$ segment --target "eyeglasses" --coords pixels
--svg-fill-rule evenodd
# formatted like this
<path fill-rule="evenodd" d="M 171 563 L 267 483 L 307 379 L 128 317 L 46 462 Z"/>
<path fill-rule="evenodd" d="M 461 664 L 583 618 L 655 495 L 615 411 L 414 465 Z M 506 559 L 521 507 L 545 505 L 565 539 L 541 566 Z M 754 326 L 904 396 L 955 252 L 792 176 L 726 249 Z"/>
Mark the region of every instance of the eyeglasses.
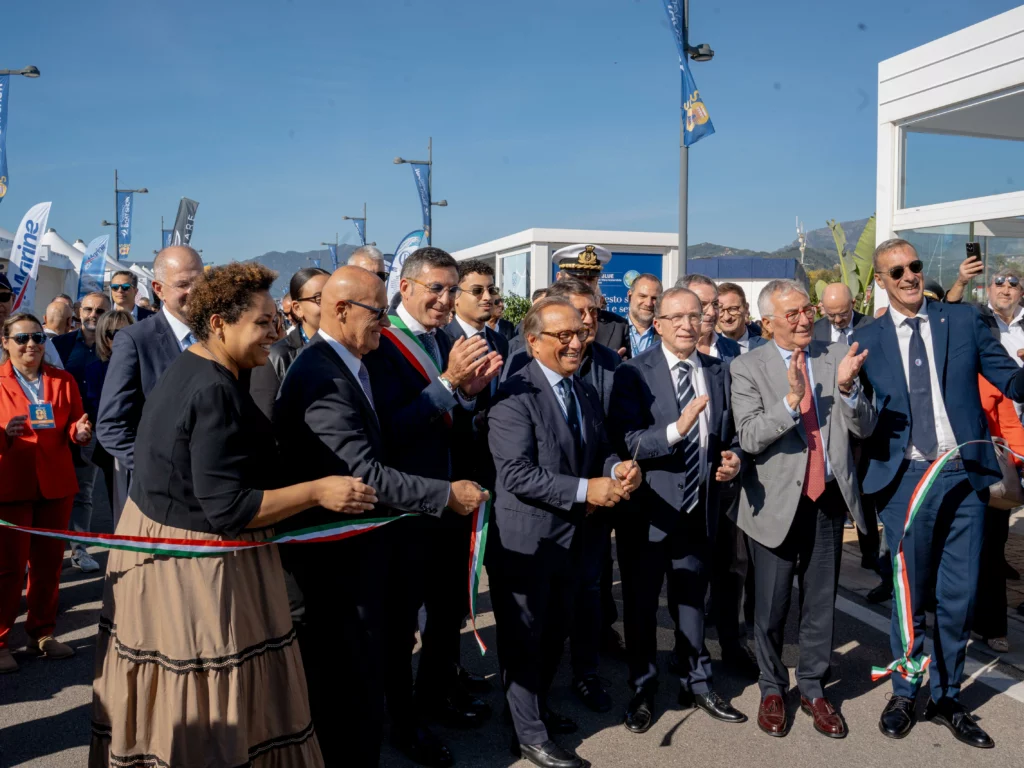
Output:
<path fill-rule="evenodd" d="M 893 280 L 900 280 L 904 275 L 905 271 L 908 267 L 913 274 L 920 274 L 923 269 L 923 264 L 921 260 L 914 260 L 904 267 L 903 265 L 899 265 L 888 270 L 887 273 Z"/>
<path fill-rule="evenodd" d="M 9 301 L 13 298 L 13 292 L 0 292 L 0 303 L 5 303 Z"/>
<path fill-rule="evenodd" d="M 839 320 L 848 317 L 852 314 L 852 309 L 848 309 L 841 312 L 832 313 L 826 312 L 824 313 L 826 317 L 833 321 Z"/>
<path fill-rule="evenodd" d="M 488 286 L 474 285 L 468 288 L 459 288 L 459 293 L 469 293 L 475 297 L 479 297 L 486 291 L 488 295 L 493 297 L 498 295 L 500 291 L 495 285 Z"/>
<path fill-rule="evenodd" d="M 109 329 L 105 332 L 105 336 L 108 341 L 112 341 L 117 333 L 121 329 L 115 329 L 109 330 Z"/>
<path fill-rule="evenodd" d="M 387 283 L 389 278 L 389 272 L 384 271 L 374 273 L 384 282 Z"/>
<path fill-rule="evenodd" d="M 377 307 L 359 302 L 350 300 L 343 300 L 347 303 L 360 307 L 367 310 L 376 315 L 375 321 L 380 322 L 384 316 L 388 314 L 388 307 Z"/>
<path fill-rule="evenodd" d="M 801 315 L 809 320 L 813 321 L 815 317 L 815 310 L 812 305 L 808 305 L 803 308 L 798 310 L 792 310 L 786 313 L 782 316 L 787 320 L 789 324 L 795 326 L 799 322 L 799 318 Z M 766 315 L 766 317 L 779 317 L 776 315 Z"/>
<path fill-rule="evenodd" d="M 715 300 L 710 302 L 701 302 L 702 312 L 706 314 L 708 312 L 709 308 L 713 309 L 716 313 L 720 311 L 721 307 L 719 300 Z"/>
<path fill-rule="evenodd" d="M 439 296 L 446 293 L 448 298 L 454 299 L 461 290 L 457 285 L 453 286 L 445 286 L 439 283 L 427 284 L 412 278 L 408 278 L 413 282 L 424 287 L 428 293 Z"/>
<path fill-rule="evenodd" d="M 320 307 L 321 303 L 322 293 L 318 292 L 308 297 L 296 298 L 292 299 L 293 303 L 307 301 L 311 301 Z"/>
<path fill-rule="evenodd" d="M 126 292 L 134 287 L 131 283 L 115 284 L 111 283 L 110 286 L 110 290 L 113 291 Z"/>
<path fill-rule="evenodd" d="M 582 343 L 588 338 L 590 331 L 587 327 L 583 327 L 575 331 L 569 330 L 558 332 L 552 332 L 542 331 L 541 334 L 557 339 L 560 344 L 566 345 L 570 344 L 573 338 L 577 339 Z"/>
<path fill-rule="evenodd" d="M 1000 286 L 1007 284 L 1011 287 L 1015 288 L 1019 286 L 1021 281 L 1017 277 L 1013 276 L 1007 277 L 1004 276 L 994 277 L 992 282 L 996 286 Z"/>
<path fill-rule="evenodd" d="M 42 346 L 46 340 L 46 335 L 42 332 L 33 332 L 31 333 L 19 333 L 7 336 L 6 338 L 12 340 L 19 346 L 25 346 L 31 341 L 37 345 Z"/>
<path fill-rule="evenodd" d="M 743 310 L 742 306 L 731 307 L 727 307 L 719 305 L 719 307 L 721 314 L 731 316 L 738 316 L 742 314 Z"/>
<path fill-rule="evenodd" d="M 699 314 L 694 313 L 690 314 L 681 314 L 657 316 L 656 319 L 669 323 L 674 327 L 679 326 L 685 326 L 693 327 L 701 324 L 703 317 Z"/>

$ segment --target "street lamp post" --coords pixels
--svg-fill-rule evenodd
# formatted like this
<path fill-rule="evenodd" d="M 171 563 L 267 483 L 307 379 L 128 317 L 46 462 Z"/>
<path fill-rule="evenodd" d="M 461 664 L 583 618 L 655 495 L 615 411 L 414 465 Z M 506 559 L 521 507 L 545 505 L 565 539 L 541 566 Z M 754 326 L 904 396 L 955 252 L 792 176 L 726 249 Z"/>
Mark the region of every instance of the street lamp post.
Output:
<path fill-rule="evenodd" d="M 362 239 L 365 241 L 361 245 L 367 245 L 366 239 L 367 223 L 367 204 L 364 202 L 362 217 L 358 217 L 342 216 L 341 219 L 344 220 L 363 221 Z"/>
<path fill-rule="evenodd" d="M 115 229 L 115 252 L 117 260 L 120 261 L 119 238 L 119 223 L 120 213 L 118 209 L 118 194 L 124 192 L 144 194 L 148 193 L 148 188 L 132 189 L 119 189 L 119 183 L 118 172 L 115 168 L 115 220 L 113 223 L 103 220 L 100 226 L 113 226 Z M 161 234 L 161 247 L 162 245 L 162 232 Z"/>
<path fill-rule="evenodd" d="M 428 137 L 428 161 L 414 160 L 409 160 L 398 157 L 394 158 L 394 164 L 416 164 L 428 166 L 428 184 L 427 188 L 428 206 L 427 241 L 429 246 L 432 244 L 432 236 L 433 232 L 432 221 L 432 209 L 434 206 L 441 207 L 448 207 L 447 200 L 442 200 L 437 202 L 433 202 L 432 193 L 432 137 Z"/>
<path fill-rule="evenodd" d="M 0 75 L 18 75 L 33 78 L 38 78 L 41 74 L 38 68 L 34 66 L 28 66 L 20 70 L 4 69 L 0 70 Z"/>
<path fill-rule="evenodd" d="M 680 128 L 680 158 L 679 205 L 679 263 L 682 276 L 687 273 L 688 188 L 688 149 L 685 145 L 685 125 L 681 119 Z M 688 28 L 689 14 L 689 0 L 683 0 L 683 40 L 685 53 L 694 61 L 700 62 L 709 61 L 713 58 L 714 53 L 708 44 L 701 44 L 695 47 L 689 45 L 689 32 Z"/>

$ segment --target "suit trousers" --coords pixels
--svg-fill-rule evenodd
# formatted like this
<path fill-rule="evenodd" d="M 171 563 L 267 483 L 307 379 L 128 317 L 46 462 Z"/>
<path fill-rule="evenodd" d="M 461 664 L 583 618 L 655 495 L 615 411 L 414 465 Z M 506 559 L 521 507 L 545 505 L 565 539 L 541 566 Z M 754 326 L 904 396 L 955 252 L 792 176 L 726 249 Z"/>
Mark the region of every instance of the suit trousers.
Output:
<path fill-rule="evenodd" d="M 977 586 L 977 595 L 972 629 L 986 639 L 991 638 L 1006 637 L 1008 633 L 1005 558 L 1005 547 L 1008 539 L 1010 510 L 991 508 L 985 510 L 983 542 Z"/>
<path fill-rule="evenodd" d="M 789 671 L 782 660 L 785 628 L 791 600 L 793 577 L 797 578 L 799 593 L 799 659 L 796 672 L 797 684 L 801 694 L 809 699 L 822 697 L 830 666 L 833 639 L 835 598 L 838 584 L 846 506 L 834 479 L 816 502 L 802 496 L 786 539 L 777 547 L 768 547 L 750 538 L 755 585 L 754 630 L 756 655 L 760 672 L 759 685 L 762 697 L 773 694 L 786 695 L 789 685 Z"/>
<path fill-rule="evenodd" d="M 498 584 L 492 584 L 499 659 L 504 689 L 519 743 L 529 745 L 543 743 L 550 738 L 541 717 L 547 710 L 547 695 L 557 670 L 566 638 L 574 624 L 574 610 L 585 580 L 582 575 L 600 574 L 608 525 L 598 520 L 587 520 L 577 526 L 568 551 L 553 541 L 543 540 L 536 554 L 528 555 L 511 551 L 499 546 L 492 550 L 492 560 L 497 559 Z M 596 626 L 580 627 L 580 631 L 599 631 L 599 620 Z"/>
<path fill-rule="evenodd" d="M 688 514 L 682 513 L 676 528 L 660 541 L 651 541 L 647 523 L 620 527 L 622 553 L 620 561 L 623 580 L 625 635 L 630 682 L 636 689 L 657 680 L 657 619 L 662 584 L 667 580 L 668 609 L 675 626 L 675 654 L 684 672 L 680 679 L 681 688 L 694 693 L 708 693 L 712 680 L 710 656 L 705 643 L 705 603 L 712 563 L 712 544 L 707 535 L 706 513 L 702 495 L 701 502 Z"/>
<path fill-rule="evenodd" d="M 719 641 L 724 651 L 741 646 L 741 619 L 743 594 L 749 567 L 747 536 L 734 522 L 734 515 L 739 502 L 738 494 L 730 497 L 723 494 L 721 501 L 722 506 L 720 511 L 712 561 L 710 591 Z"/>
<path fill-rule="evenodd" d="M 343 541 L 281 548 L 282 561 L 301 589 L 304 600 L 304 618 L 296 627 L 308 689 L 312 717 L 326 764 L 364 767 L 377 766 L 379 762 L 384 710 L 383 633 L 386 583 L 390 556 L 390 526 Z"/>
<path fill-rule="evenodd" d="M 598 670 L 601 638 L 608 625 L 603 607 L 603 576 L 605 568 L 610 561 L 611 528 L 605 518 L 608 510 L 599 510 L 586 518 L 577 528 L 576 534 L 587 537 L 587 550 L 596 556 L 585 561 L 579 574 L 574 609 L 574 618 L 570 632 L 571 659 L 574 678 L 578 680 L 591 675 L 596 675 Z"/>
<path fill-rule="evenodd" d="M 904 521 L 910 498 L 930 462 L 906 460 L 893 483 L 877 495 L 888 546 L 895 557 L 902 539 L 913 614 L 914 642 L 911 655 L 922 654 L 926 627 L 925 604 L 929 588 L 934 584 L 936 601 L 933 655 L 928 680 L 934 701 L 945 697 L 958 701 L 968 640 L 973 616 L 984 533 L 985 504 L 970 484 L 961 459 L 948 461 L 936 479 L 909 531 L 903 536 Z M 894 602 L 890 639 L 894 659 L 904 654 Z M 911 697 L 916 694 L 918 684 L 907 681 L 900 675 L 892 675 L 894 694 Z"/>
<path fill-rule="evenodd" d="M 18 616 L 22 588 L 25 583 L 27 563 L 29 567 L 27 594 L 28 611 L 25 630 L 30 638 L 39 639 L 54 633 L 59 599 L 59 586 L 65 542 L 58 539 L 45 538 L 3 528 L 0 532 L 0 648 L 8 647 L 10 631 Z M 0 519 L 22 526 L 67 530 L 70 519 L 74 495 L 56 499 L 42 499 L 0 504 Z"/>

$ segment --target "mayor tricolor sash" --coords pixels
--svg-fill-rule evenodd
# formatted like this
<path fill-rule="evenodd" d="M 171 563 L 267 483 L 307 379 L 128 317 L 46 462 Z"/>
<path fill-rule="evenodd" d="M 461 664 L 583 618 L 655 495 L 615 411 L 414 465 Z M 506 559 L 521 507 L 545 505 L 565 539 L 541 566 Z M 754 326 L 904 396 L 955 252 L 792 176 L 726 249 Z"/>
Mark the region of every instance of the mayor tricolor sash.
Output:
<path fill-rule="evenodd" d="M 405 358 L 428 383 L 434 381 L 442 372 L 433 358 L 427 351 L 415 333 L 411 330 L 397 314 L 388 315 L 392 328 L 382 328 L 381 333 L 393 342 Z M 445 422 L 450 428 L 453 423 L 451 413 L 445 412 L 444 417 Z"/>

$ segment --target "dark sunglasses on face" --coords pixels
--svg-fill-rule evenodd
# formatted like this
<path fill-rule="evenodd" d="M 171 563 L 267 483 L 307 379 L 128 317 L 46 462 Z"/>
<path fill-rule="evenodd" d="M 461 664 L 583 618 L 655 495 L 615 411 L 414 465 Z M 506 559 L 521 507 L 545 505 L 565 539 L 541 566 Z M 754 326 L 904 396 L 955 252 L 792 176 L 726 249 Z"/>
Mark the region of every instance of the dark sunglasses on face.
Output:
<path fill-rule="evenodd" d="M 475 297 L 479 297 L 486 291 L 490 297 L 497 296 L 500 291 L 497 287 L 492 285 L 490 286 L 475 285 L 468 288 L 460 288 L 459 291 L 469 293 Z"/>
<path fill-rule="evenodd" d="M 46 335 L 42 332 L 33 332 L 31 333 L 19 333 L 7 336 L 7 338 L 14 341 L 17 345 L 24 346 L 28 344 L 30 340 L 41 347 L 46 342 Z"/>
<path fill-rule="evenodd" d="M 923 264 L 921 260 L 914 260 L 904 267 L 903 265 L 899 265 L 888 270 L 888 275 L 894 280 L 900 280 L 904 275 L 905 269 L 909 269 L 912 274 L 920 274 L 923 269 Z"/>
<path fill-rule="evenodd" d="M 1017 277 L 1013 276 L 1008 277 L 1001 276 L 993 278 L 993 284 L 996 286 L 1002 286 L 1007 283 L 1011 287 L 1015 288 L 1019 286 L 1021 281 Z"/>
<path fill-rule="evenodd" d="M 350 300 L 346 300 L 347 303 L 360 307 L 367 310 L 376 315 L 375 319 L 378 323 L 388 312 L 388 307 L 376 307 L 359 302 Z"/>
<path fill-rule="evenodd" d="M 126 292 L 133 288 L 133 285 L 130 283 L 125 283 L 121 284 L 110 284 L 110 290 L 115 291 Z"/>
<path fill-rule="evenodd" d="M 0 292 L 0 303 L 5 303 L 9 301 L 13 298 L 13 292 Z"/>
<path fill-rule="evenodd" d="M 385 283 L 389 280 L 389 273 L 385 271 L 384 271 L 374 273 Z"/>

